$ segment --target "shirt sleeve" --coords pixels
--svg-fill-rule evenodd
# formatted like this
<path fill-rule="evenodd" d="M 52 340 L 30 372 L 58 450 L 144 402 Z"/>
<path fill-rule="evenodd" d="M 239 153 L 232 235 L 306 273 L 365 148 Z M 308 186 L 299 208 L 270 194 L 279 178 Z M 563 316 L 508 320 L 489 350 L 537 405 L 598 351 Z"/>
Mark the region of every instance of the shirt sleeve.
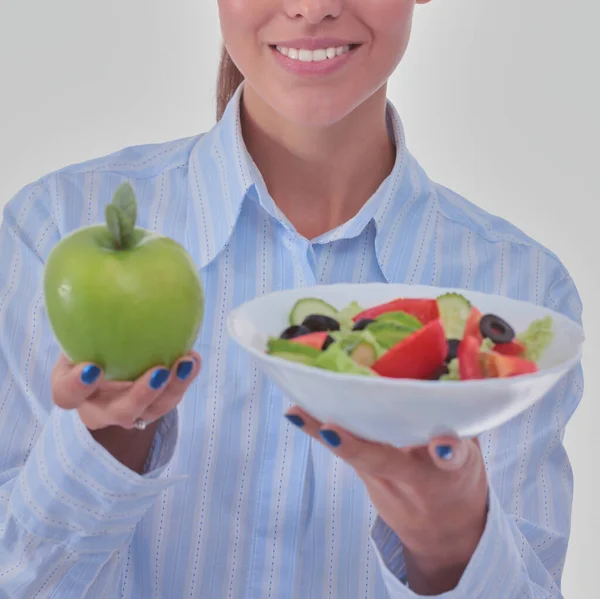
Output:
<path fill-rule="evenodd" d="M 75 410 L 66 411 L 54 406 L 51 399 L 50 376 L 59 351 L 45 313 L 42 287 L 44 260 L 60 238 L 50 185 L 47 181 L 40 181 L 25 188 L 7 204 L 0 227 L 0 429 L 0 597 L 19 599 L 46 596 L 77 599 L 119 595 L 121 552 L 130 542 L 137 524 L 160 495 L 180 478 L 164 475 L 177 439 L 177 411 L 173 412 L 161 422 L 159 439 L 148 462 L 148 471 L 142 476 L 126 468 L 94 440 Z"/>
<path fill-rule="evenodd" d="M 491 599 L 518 596 L 523 599 L 562 599 L 561 580 L 568 544 L 573 493 L 573 480 L 571 466 L 563 444 L 565 428 L 581 400 L 583 391 L 583 370 L 580 362 L 536 405 L 504 426 L 481 437 L 489 482 L 489 500 L 487 521 L 483 535 L 457 587 L 436 597 L 440 599 Z M 414 599 L 420 597 L 408 587 L 401 540 L 379 517 L 372 528 L 371 538 L 390 599 Z M 547 305 L 581 324 L 582 305 L 580 297 L 571 277 L 563 272 L 550 287 L 547 296 Z"/>

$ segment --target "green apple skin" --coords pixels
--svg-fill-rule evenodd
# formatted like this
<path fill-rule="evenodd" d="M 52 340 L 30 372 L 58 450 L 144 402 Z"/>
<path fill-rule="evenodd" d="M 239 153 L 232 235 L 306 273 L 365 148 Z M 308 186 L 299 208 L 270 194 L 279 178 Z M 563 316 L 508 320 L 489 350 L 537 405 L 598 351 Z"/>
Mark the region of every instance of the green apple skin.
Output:
<path fill-rule="evenodd" d="M 172 239 L 139 228 L 133 229 L 133 242 L 129 249 L 117 250 L 107 226 L 95 225 L 79 229 L 62 239 L 52 251 L 46 263 L 44 274 L 44 291 L 47 314 L 54 333 L 64 353 L 73 363 L 90 362 L 103 368 L 106 380 L 132 381 L 154 366 L 164 365 L 170 368 L 180 357 L 190 351 L 198 337 L 204 314 L 204 299 L 203 288 L 194 263 L 184 248 Z"/>

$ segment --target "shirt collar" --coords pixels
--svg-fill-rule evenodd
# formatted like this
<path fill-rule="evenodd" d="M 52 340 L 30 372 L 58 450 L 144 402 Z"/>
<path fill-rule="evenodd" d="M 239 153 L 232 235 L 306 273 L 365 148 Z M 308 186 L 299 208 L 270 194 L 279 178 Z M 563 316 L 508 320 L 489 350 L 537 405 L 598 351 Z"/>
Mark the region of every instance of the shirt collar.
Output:
<path fill-rule="evenodd" d="M 189 159 L 189 182 L 192 201 L 188 207 L 191 212 L 191 222 L 197 222 L 196 230 L 201 232 L 196 240 L 196 252 L 201 267 L 205 266 L 219 254 L 231 237 L 245 198 L 252 194 L 269 213 L 285 222 L 285 218 L 270 198 L 263 180 L 250 156 L 243 140 L 240 113 L 240 103 L 243 87 L 242 82 L 228 104 L 221 120 L 206 134 L 201 137 L 193 148 Z M 399 115 L 392 102 L 388 100 L 386 110 L 388 129 L 396 147 L 396 156 L 393 168 L 376 192 L 352 219 L 313 241 L 323 243 L 356 237 L 371 223 L 376 225 L 375 248 L 381 270 L 388 282 L 394 279 L 398 258 L 396 242 L 410 207 L 423 195 L 426 177 L 407 150 L 403 125 Z"/>
<path fill-rule="evenodd" d="M 189 178 L 189 189 L 192 200 L 188 207 L 189 222 L 197 223 L 196 230 L 198 234 L 190 237 L 189 241 L 195 248 L 201 268 L 206 266 L 220 253 L 231 237 L 241 209 L 243 201 L 253 187 L 254 183 L 250 167 L 249 154 L 243 140 L 240 113 L 240 101 L 243 87 L 241 83 L 228 105 L 222 117 L 210 131 L 200 137 L 191 152 L 188 166 Z M 199 237 L 194 245 L 192 238 Z"/>
<path fill-rule="evenodd" d="M 424 238 L 424 230 L 417 231 L 416 236 L 412 235 L 412 227 L 416 214 L 426 211 L 430 216 L 424 220 L 428 232 L 435 220 L 432 216 L 436 207 L 435 199 L 432 193 L 432 183 L 426 173 L 411 154 L 406 145 L 404 130 L 399 114 L 392 103 L 388 101 L 388 121 L 393 132 L 396 145 L 396 160 L 393 170 L 382 184 L 378 192 L 380 198 L 373 215 L 373 221 L 376 227 L 375 250 L 378 263 L 387 282 L 406 282 L 403 275 L 406 263 L 414 253 L 413 248 L 407 240 L 411 238 L 418 239 Z"/>

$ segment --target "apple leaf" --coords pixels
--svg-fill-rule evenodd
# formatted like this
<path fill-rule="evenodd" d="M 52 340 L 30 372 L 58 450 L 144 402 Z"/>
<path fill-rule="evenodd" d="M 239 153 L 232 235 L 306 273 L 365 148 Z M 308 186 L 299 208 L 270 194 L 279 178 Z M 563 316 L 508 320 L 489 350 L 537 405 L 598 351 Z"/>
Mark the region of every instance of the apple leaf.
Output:
<path fill-rule="evenodd" d="M 114 205 L 110 204 L 106 206 L 105 215 L 108 229 L 112 237 L 114 242 L 117 249 L 121 249 L 122 245 L 121 226 L 117 208 Z"/>
<path fill-rule="evenodd" d="M 133 244 L 133 234 L 137 217 L 137 205 L 134 191 L 129 183 L 122 183 L 114 194 L 112 202 L 106 207 L 106 219 L 108 228 L 118 249 L 127 249 Z"/>
<path fill-rule="evenodd" d="M 137 205 L 134 191 L 132 187 L 129 183 L 125 182 L 118 187 L 113 197 L 112 204 L 115 205 L 131 224 L 132 229 L 134 227 L 137 217 Z"/>

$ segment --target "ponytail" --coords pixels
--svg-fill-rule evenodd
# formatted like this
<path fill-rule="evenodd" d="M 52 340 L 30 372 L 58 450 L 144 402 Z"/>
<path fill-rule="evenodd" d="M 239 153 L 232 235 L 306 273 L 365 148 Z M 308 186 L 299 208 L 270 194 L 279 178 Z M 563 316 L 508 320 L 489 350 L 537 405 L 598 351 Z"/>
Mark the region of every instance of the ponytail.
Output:
<path fill-rule="evenodd" d="M 224 45 L 223 45 L 221 53 L 217 82 L 217 122 L 221 119 L 228 104 L 237 89 L 242 82 L 244 78 L 233 61 Z"/>

